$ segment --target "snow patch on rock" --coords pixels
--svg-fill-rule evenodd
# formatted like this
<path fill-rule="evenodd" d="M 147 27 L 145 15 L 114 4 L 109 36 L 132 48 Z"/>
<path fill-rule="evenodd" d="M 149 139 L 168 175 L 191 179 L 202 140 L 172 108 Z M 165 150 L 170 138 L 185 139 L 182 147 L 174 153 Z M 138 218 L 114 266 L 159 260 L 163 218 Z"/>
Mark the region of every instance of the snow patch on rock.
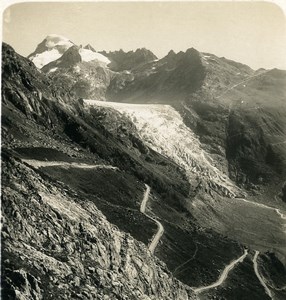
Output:
<path fill-rule="evenodd" d="M 108 58 L 101 54 L 90 50 L 88 49 L 81 48 L 79 51 L 80 56 L 81 54 L 82 61 L 88 62 L 94 60 L 96 60 L 103 63 L 108 64 L 110 63 L 110 60 Z"/>
<path fill-rule="evenodd" d="M 41 44 L 39 44 L 36 50 L 33 54 L 33 55 L 29 57 L 32 62 L 36 65 L 36 67 L 40 69 L 47 64 L 60 58 L 64 52 L 74 45 L 70 40 L 65 37 L 58 35 L 54 34 L 50 34 L 45 38 Z"/>
<path fill-rule="evenodd" d="M 51 69 L 50 69 L 49 73 L 55 72 L 58 68 L 56 67 Z"/>
<path fill-rule="evenodd" d="M 47 64 L 61 57 L 63 55 L 56 49 L 53 49 L 37 54 L 33 57 L 32 56 L 31 60 L 36 66 L 36 67 L 40 69 Z"/>

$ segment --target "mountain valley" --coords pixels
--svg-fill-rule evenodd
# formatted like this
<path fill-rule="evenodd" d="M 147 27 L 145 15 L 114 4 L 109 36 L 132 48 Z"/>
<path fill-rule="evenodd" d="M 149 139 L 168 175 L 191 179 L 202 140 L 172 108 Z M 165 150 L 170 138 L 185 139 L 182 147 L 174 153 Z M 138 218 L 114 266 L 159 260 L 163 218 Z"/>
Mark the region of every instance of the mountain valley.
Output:
<path fill-rule="evenodd" d="M 245 65 L 191 48 L 184 52 L 171 52 L 161 60 L 145 48 L 134 51 L 97 52 L 93 46 L 78 46 L 68 39 L 57 35 L 49 35 L 27 59 L 19 55 L 8 45 L 3 43 L 2 58 L 2 295 L 9 299 L 185 299 L 284 299 L 286 295 L 286 237 L 285 164 L 286 107 L 285 98 L 286 71 L 260 69 L 256 71 Z M 160 230 L 159 224 L 163 227 L 154 248 L 150 247 Z M 146 208 L 141 210 L 145 196 Z"/>

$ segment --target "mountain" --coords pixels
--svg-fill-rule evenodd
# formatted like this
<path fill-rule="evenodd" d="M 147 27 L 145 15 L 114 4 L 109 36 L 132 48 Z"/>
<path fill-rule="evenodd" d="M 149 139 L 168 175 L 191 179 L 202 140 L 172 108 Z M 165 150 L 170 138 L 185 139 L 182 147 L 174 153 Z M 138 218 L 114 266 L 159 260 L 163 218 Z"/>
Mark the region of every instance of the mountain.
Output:
<path fill-rule="evenodd" d="M 2 239 L 3 294 L 8 299 L 55 299 L 210 299 L 214 298 L 235 299 L 284 299 L 286 277 L 285 260 L 285 204 L 280 197 L 283 193 L 283 147 L 279 140 L 284 134 L 283 92 L 284 70 L 253 70 L 244 65 L 192 49 L 177 54 L 171 51 L 163 60 L 146 56 L 147 61 L 134 59 L 134 55 L 122 55 L 122 71 L 114 70 L 112 55 L 99 53 L 111 61 L 110 65 L 96 59 L 84 61 L 82 49 L 98 54 L 94 49 L 72 45 L 57 58 L 49 62 L 39 70 L 30 60 L 20 56 L 9 45 L 3 44 L 2 57 L 2 173 L 3 216 Z M 256 100 L 260 107 L 260 114 L 254 115 L 250 109 Z M 89 88 L 75 88 L 79 81 Z M 258 126 L 258 121 L 263 121 L 264 127 Z M 269 122 L 268 117 L 276 121 Z"/>
<path fill-rule="evenodd" d="M 76 45 L 64 37 L 53 35 L 48 35 L 37 47 L 35 51 L 31 54 L 28 57 L 37 67 L 50 76 L 57 85 L 63 84 L 68 87 L 69 91 L 79 98 L 88 98 L 100 100 L 104 100 L 106 96 L 106 91 L 110 83 L 114 76 L 124 77 L 128 75 L 132 69 L 158 59 L 151 51 L 144 48 L 134 51 L 130 51 L 126 53 L 122 50 L 107 53 L 106 51 L 98 52 L 89 44 L 84 47 Z"/>
<path fill-rule="evenodd" d="M 35 64 L 37 68 L 41 68 L 45 65 L 57 59 L 62 56 L 62 54 L 72 46 L 74 45 L 70 40 L 62 36 L 54 34 L 50 34 L 38 45 L 34 52 L 29 55 L 28 58 Z"/>
<path fill-rule="evenodd" d="M 112 75 L 112 73 L 106 66 L 111 63 L 107 57 L 95 51 L 93 47 L 89 45 L 84 47 L 76 45 L 67 38 L 56 35 L 48 35 L 37 47 L 35 51 L 27 57 L 41 70 L 41 71 L 48 74 L 53 80 L 55 85 L 59 86 L 60 85 L 70 93 L 80 98 L 90 97 L 103 100 L 107 86 L 108 86 Z"/>
<path fill-rule="evenodd" d="M 133 69 L 131 75 L 122 78 L 121 74 L 115 76 L 111 83 L 107 92 L 108 99 L 115 101 L 143 102 L 168 103 L 177 99 L 181 98 L 199 88 L 203 81 L 205 76 L 205 72 L 204 67 L 200 59 L 199 52 L 193 48 L 187 50 L 185 53 L 181 52 L 174 56 L 171 51 L 167 56 L 160 60 L 150 61 L 150 62 Z"/>
<path fill-rule="evenodd" d="M 285 162 L 286 156 L 284 144 L 285 136 L 286 111 L 285 96 L 286 72 L 281 70 L 261 70 L 255 71 L 245 65 L 207 53 L 200 53 L 194 49 L 188 49 L 185 53 L 181 52 L 177 53 L 170 51 L 167 56 L 160 60 L 151 62 L 132 70 L 130 74 L 123 76 L 119 73 L 113 77 L 107 91 L 107 99 L 114 102 L 171 104 L 181 114 L 185 123 L 198 137 L 203 147 L 211 156 L 222 171 L 230 175 L 231 179 L 241 186 L 251 189 L 260 182 L 268 183 L 273 182 L 279 183 L 285 174 Z"/>
<path fill-rule="evenodd" d="M 56 71 L 57 68 L 68 68 L 73 67 L 79 63 L 81 62 L 85 62 L 96 61 L 99 65 L 101 62 L 104 66 L 105 65 L 109 64 L 111 62 L 106 57 L 89 49 L 84 48 L 74 45 L 64 52 L 62 56 L 56 60 L 53 61 L 49 63 L 42 67 L 42 70 L 46 73 L 52 72 Z"/>
<path fill-rule="evenodd" d="M 157 58 L 150 50 L 149 50 L 145 48 L 142 48 L 135 51 L 124 52 L 122 49 L 118 51 L 110 52 L 103 51 L 102 54 L 109 58 L 112 62 L 110 65 L 110 68 L 115 71 L 127 71 L 137 67 L 146 63 L 151 62 L 158 59 Z"/>
<path fill-rule="evenodd" d="M 90 50 L 94 52 L 96 52 L 96 50 L 89 44 L 85 46 L 84 49 Z"/>

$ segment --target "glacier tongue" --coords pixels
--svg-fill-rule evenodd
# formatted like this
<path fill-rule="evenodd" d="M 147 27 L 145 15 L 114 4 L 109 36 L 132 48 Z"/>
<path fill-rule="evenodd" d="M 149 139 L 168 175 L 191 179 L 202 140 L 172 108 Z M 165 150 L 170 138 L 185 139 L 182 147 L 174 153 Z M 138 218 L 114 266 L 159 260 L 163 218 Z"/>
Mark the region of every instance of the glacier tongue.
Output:
<path fill-rule="evenodd" d="M 105 102 L 94 100 L 86 100 L 83 101 L 87 106 L 93 105 L 113 108 L 128 117 L 135 125 L 143 141 L 151 148 L 174 161 L 179 165 L 185 169 L 190 182 L 198 181 L 202 183 L 206 183 L 209 188 L 224 196 L 233 197 L 240 191 L 231 180 L 221 171 L 212 164 L 212 159 L 208 153 L 202 149 L 200 142 L 192 130 L 185 125 L 180 115 L 175 109 L 168 105 L 154 104 L 134 104 L 110 102 Z"/>

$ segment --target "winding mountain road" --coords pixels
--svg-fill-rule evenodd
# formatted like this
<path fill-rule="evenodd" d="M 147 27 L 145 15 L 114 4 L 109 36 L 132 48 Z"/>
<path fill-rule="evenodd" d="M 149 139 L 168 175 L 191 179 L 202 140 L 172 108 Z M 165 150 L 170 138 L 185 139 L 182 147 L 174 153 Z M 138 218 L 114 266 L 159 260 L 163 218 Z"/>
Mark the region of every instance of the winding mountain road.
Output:
<path fill-rule="evenodd" d="M 263 278 L 260 274 L 258 269 L 258 265 L 257 260 L 259 253 L 259 251 L 255 251 L 255 256 L 254 254 L 253 261 L 254 269 L 255 273 L 261 284 L 264 288 L 267 295 L 272 299 L 273 299 L 272 296 L 271 292 L 267 286 Z"/>
<path fill-rule="evenodd" d="M 176 268 L 173 272 L 173 275 L 177 275 L 182 272 L 185 268 L 182 269 L 182 267 L 186 265 L 195 258 L 198 250 L 197 242 L 195 245 L 195 249 L 194 253 L 191 258 L 186 261 L 177 267 Z"/>
<path fill-rule="evenodd" d="M 273 210 L 278 214 L 281 219 L 286 220 L 286 215 L 281 212 L 280 209 L 278 209 L 274 207 L 268 206 L 264 204 L 258 203 L 244 199 L 245 198 L 236 198 L 236 200 L 238 200 L 246 202 L 252 205 L 253 205 L 267 209 L 269 209 Z"/>
<path fill-rule="evenodd" d="M 272 70 L 268 70 L 263 72 L 262 72 L 248 77 L 241 81 L 235 84 L 230 87 L 226 88 L 220 95 L 216 97 L 218 99 L 228 92 L 232 90 L 238 86 L 242 85 L 242 84 L 246 83 L 256 77 L 258 77 L 264 75 L 270 71 Z"/>
<path fill-rule="evenodd" d="M 118 170 L 118 168 L 113 166 L 108 165 L 96 164 L 88 164 L 71 162 L 59 161 L 43 161 L 31 159 L 22 159 L 23 162 L 28 164 L 32 166 L 37 169 L 41 167 L 50 167 L 54 166 L 57 167 L 59 166 L 65 168 L 70 168 L 95 169 L 105 169 Z M 157 220 L 146 213 L 146 207 L 150 192 L 150 187 L 146 184 L 145 183 L 146 188 L 140 207 L 140 212 L 144 214 L 147 217 L 156 223 L 158 227 L 158 231 L 157 232 L 153 238 L 149 246 L 149 249 L 153 254 L 160 239 L 164 232 L 164 229 L 161 223 Z"/>
<path fill-rule="evenodd" d="M 156 247 L 160 239 L 164 232 L 164 229 L 161 223 L 157 220 L 150 216 L 145 212 L 146 210 L 147 201 L 149 200 L 150 188 L 147 184 L 145 184 L 146 188 L 145 192 L 144 193 L 143 199 L 140 206 L 140 212 L 144 214 L 147 217 L 156 223 L 158 227 L 158 231 L 157 232 L 153 238 L 149 246 L 149 251 L 150 249 L 151 253 L 154 253 Z"/>
<path fill-rule="evenodd" d="M 248 251 L 246 248 L 244 251 L 244 254 L 242 255 L 237 259 L 233 261 L 228 265 L 226 266 L 224 270 L 221 274 L 218 280 L 212 284 L 208 286 L 205 286 L 197 288 L 192 288 L 195 293 L 197 294 L 202 292 L 206 290 L 214 288 L 222 284 L 226 279 L 228 275 L 228 274 L 238 263 L 243 262 L 244 258 L 248 255 Z"/>
<path fill-rule="evenodd" d="M 58 167 L 58 166 L 66 168 L 71 168 L 71 167 L 75 168 L 90 169 L 107 169 L 118 170 L 118 168 L 110 165 L 96 164 L 89 164 L 72 162 L 58 161 L 43 161 L 31 159 L 22 159 L 22 161 L 32 166 L 37 169 L 41 167 L 54 167 L 52 166 Z"/>

